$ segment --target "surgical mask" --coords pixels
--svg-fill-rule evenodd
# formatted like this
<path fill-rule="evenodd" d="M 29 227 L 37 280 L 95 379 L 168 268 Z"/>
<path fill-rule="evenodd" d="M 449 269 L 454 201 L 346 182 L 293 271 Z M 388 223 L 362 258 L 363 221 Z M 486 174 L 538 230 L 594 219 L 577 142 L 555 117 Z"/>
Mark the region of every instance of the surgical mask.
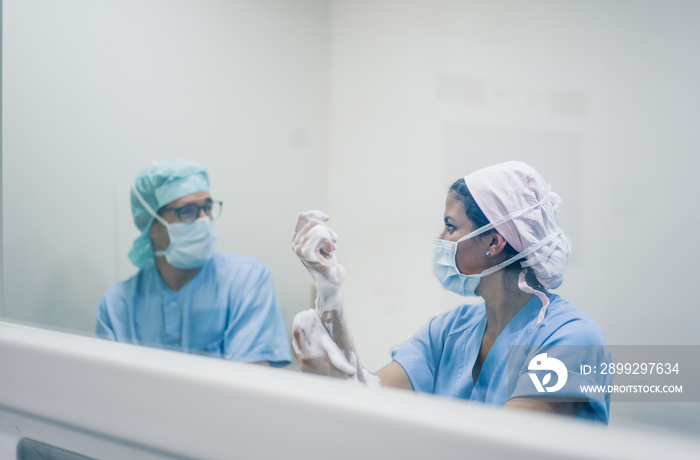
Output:
<path fill-rule="evenodd" d="M 155 256 L 165 256 L 167 262 L 174 267 L 182 269 L 190 269 L 203 266 L 212 256 L 215 250 L 216 242 L 216 232 L 211 218 L 205 216 L 189 223 L 168 223 L 163 220 L 159 219 L 166 227 L 168 231 L 170 241 L 170 245 L 163 251 L 155 251 Z"/>
<path fill-rule="evenodd" d="M 161 251 L 155 251 L 155 256 L 165 256 L 167 262 L 174 267 L 182 269 L 190 269 L 203 266 L 212 256 L 215 250 L 216 242 L 216 233 L 212 220 L 207 216 L 199 218 L 192 222 L 186 223 L 169 223 L 156 213 L 141 196 L 136 188 L 132 187 L 135 195 L 150 214 L 157 220 L 165 226 L 168 232 L 170 243 L 166 249 Z"/>
<path fill-rule="evenodd" d="M 496 272 L 520 259 L 524 258 L 554 240 L 562 232 L 560 230 L 549 235 L 538 243 L 506 260 L 477 274 L 465 275 L 460 272 L 456 264 L 456 255 L 458 244 L 463 241 L 473 238 L 493 229 L 498 225 L 521 216 L 532 209 L 543 204 L 547 198 L 532 206 L 515 212 L 482 227 L 455 241 L 436 239 L 433 244 L 433 270 L 436 277 L 445 288 L 462 296 L 477 296 L 475 291 L 480 282 L 481 278 Z M 537 261 L 521 261 L 521 266 L 528 267 Z"/>
<path fill-rule="evenodd" d="M 519 254 L 495 266 L 485 270 L 479 274 L 466 275 L 459 272 L 456 263 L 456 254 L 458 243 L 476 235 L 471 234 L 456 241 L 451 241 L 439 239 L 434 240 L 433 247 L 433 266 L 434 274 L 444 287 L 449 290 L 463 296 L 477 296 L 475 291 L 479 284 L 482 277 L 489 275 L 499 270 L 521 258 Z"/>

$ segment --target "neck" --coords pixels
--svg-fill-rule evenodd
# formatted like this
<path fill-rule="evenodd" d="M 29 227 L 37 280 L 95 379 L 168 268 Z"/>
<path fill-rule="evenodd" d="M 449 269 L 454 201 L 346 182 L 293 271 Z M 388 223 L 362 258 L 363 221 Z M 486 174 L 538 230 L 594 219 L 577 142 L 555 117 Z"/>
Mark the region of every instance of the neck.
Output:
<path fill-rule="evenodd" d="M 161 256 L 156 257 L 156 267 L 162 279 L 169 288 L 177 292 L 195 276 L 201 267 L 190 269 L 180 269 L 169 264 L 162 255 Z"/>
<path fill-rule="evenodd" d="M 487 323 L 487 332 L 490 334 L 498 335 L 506 326 L 510 321 L 532 298 L 532 294 L 528 294 L 520 290 L 517 283 L 517 276 L 510 276 L 503 269 L 483 278 L 480 283 L 478 294 L 484 298 L 486 307 Z"/>

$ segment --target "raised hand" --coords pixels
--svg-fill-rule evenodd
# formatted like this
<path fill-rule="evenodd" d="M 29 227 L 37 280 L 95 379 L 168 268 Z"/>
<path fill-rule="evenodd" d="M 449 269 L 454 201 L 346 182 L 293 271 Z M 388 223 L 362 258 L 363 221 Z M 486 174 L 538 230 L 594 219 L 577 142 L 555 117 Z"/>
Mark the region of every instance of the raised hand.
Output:
<path fill-rule="evenodd" d="M 320 281 L 331 285 L 340 286 L 345 276 L 345 269 L 338 263 L 335 253 L 337 234 L 326 225 L 329 217 L 321 211 L 307 211 L 299 214 L 292 242 L 292 248 L 311 274 L 315 281 Z"/>
<path fill-rule="evenodd" d="M 304 371 L 357 380 L 364 382 L 366 377 L 359 364 L 350 335 L 344 320 L 341 287 L 345 274 L 345 268 L 337 261 L 336 252 L 337 234 L 327 226 L 328 216 L 320 211 L 310 211 L 299 214 L 292 242 L 292 248 L 315 280 L 317 295 L 315 302 L 315 309 L 302 312 L 295 316 L 293 324 L 293 348 L 300 366 Z"/>

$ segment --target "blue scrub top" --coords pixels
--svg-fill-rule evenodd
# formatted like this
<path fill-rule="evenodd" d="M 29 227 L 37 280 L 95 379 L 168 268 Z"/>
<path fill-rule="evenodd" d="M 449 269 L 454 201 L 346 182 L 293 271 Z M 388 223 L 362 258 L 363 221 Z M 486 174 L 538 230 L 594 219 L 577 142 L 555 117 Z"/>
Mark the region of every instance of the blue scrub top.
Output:
<path fill-rule="evenodd" d="M 612 375 L 582 375 L 571 371 L 581 365 L 608 362 L 612 359 L 606 346 L 603 332 L 593 319 L 569 302 L 554 294 L 548 294 L 550 301 L 544 320 L 535 328 L 542 302 L 535 295 L 511 320 L 497 338 L 483 363 L 476 382 L 473 381 L 473 369 L 480 350 L 487 321 L 484 302 L 477 305 L 465 305 L 434 318 L 410 340 L 393 348 L 391 357 L 405 369 L 415 391 L 423 392 L 503 406 L 508 399 L 518 397 L 541 397 L 528 372 L 529 359 L 548 350 L 572 350 L 567 358 L 562 358 L 569 372 L 566 386 L 557 393 L 546 393 L 548 397 L 582 397 L 586 400 L 576 417 L 608 423 L 610 405 L 609 396 L 580 394 L 579 385 L 607 385 L 612 383 Z M 525 347 L 511 347 L 511 368 L 508 364 L 510 345 L 520 345 Z M 520 354 L 520 360 L 515 362 L 512 353 Z M 511 378 L 509 387 L 509 370 Z"/>
<path fill-rule="evenodd" d="M 164 283 L 154 264 L 145 267 L 132 277 L 111 287 L 104 295 L 98 307 L 96 335 L 104 339 L 199 354 L 243 362 L 269 361 L 273 366 L 283 366 L 291 362 L 290 348 L 270 271 L 264 263 L 255 259 L 238 255 L 216 252 L 188 283 L 176 293 Z"/>

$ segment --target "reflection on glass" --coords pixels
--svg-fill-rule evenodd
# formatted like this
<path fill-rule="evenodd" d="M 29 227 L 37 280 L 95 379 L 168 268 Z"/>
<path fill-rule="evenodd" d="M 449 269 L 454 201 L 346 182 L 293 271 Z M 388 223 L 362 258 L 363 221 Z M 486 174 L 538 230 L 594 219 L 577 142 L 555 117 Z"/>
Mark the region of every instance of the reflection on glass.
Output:
<path fill-rule="evenodd" d="M 104 339 L 157 347 L 244 362 L 268 363 L 274 366 L 284 366 L 291 361 L 288 342 L 276 293 L 268 267 L 261 261 L 249 257 L 215 251 L 217 237 L 213 219 L 220 214 L 221 202 L 212 200 L 208 173 L 202 165 L 186 160 L 175 159 L 159 162 L 146 168 L 137 176 L 131 189 L 131 204 L 134 223 L 140 232 L 129 253 L 129 260 L 140 269 L 135 275 L 111 287 L 104 295 L 98 307 L 96 335 Z"/>
<path fill-rule="evenodd" d="M 226 218 L 217 221 L 220 248 L 264 260 L 272 270 L 286 320 L 309 304 L 307 274 L 289 252 L 287 231 L 298 209 L 329 209 L 345 250 L 343 262 L 354 277 L 345 287 L 358 341 L 364 344 L 363 363 L 374 371 L 388 360 L 387 350 L 457 301 L 449 294 L 440 295 L 427 267 L 414 263 L 427 260 L 443 184 L 455 174 L 513 158 L 514 151 L 550 179 L 566 201 L 561 224 L 576 243 L 562 295 L 575 301 L 602 325 L 611 343 L 697 343 L 696 325 L 700 320 L 692 288 L 698 275 L 692 262 L 700 257 L 700 241 L 689 237 L 678 250 L 668 249 L 668 225 L 654 225 L 661 209 L 685 235 L 699 234 L 699 222 L 691 206 L 699 157 L 687 153 L 697 141 L 693 126 L 700 61 L 686 58 L 698 37 L 698 3 L 672 0 L 673 6 L 627 1 L 605 4 L 520 5 L 505 17 L 498 3 L 418 1 L 409 10 L 386 2 L 365 3 L 273 0 L 266 2 L 208 1 L 168 3 L 146 0 L 96 3 L 90 0 L 35 2 L 3 1 L 3 318 L 93 335 L 96 305 L 109 286 L 136 273 L 126 256 L 134 236 L 126 194 L 136 172 L 154 159 L 191 156 L 208 165 L 217 188 L 214 197 L 226 200 Z M 615 406 L 611 423 L 632 421 L 700 434 L 700 409 L 697 405 L 623 404 Z"/>

